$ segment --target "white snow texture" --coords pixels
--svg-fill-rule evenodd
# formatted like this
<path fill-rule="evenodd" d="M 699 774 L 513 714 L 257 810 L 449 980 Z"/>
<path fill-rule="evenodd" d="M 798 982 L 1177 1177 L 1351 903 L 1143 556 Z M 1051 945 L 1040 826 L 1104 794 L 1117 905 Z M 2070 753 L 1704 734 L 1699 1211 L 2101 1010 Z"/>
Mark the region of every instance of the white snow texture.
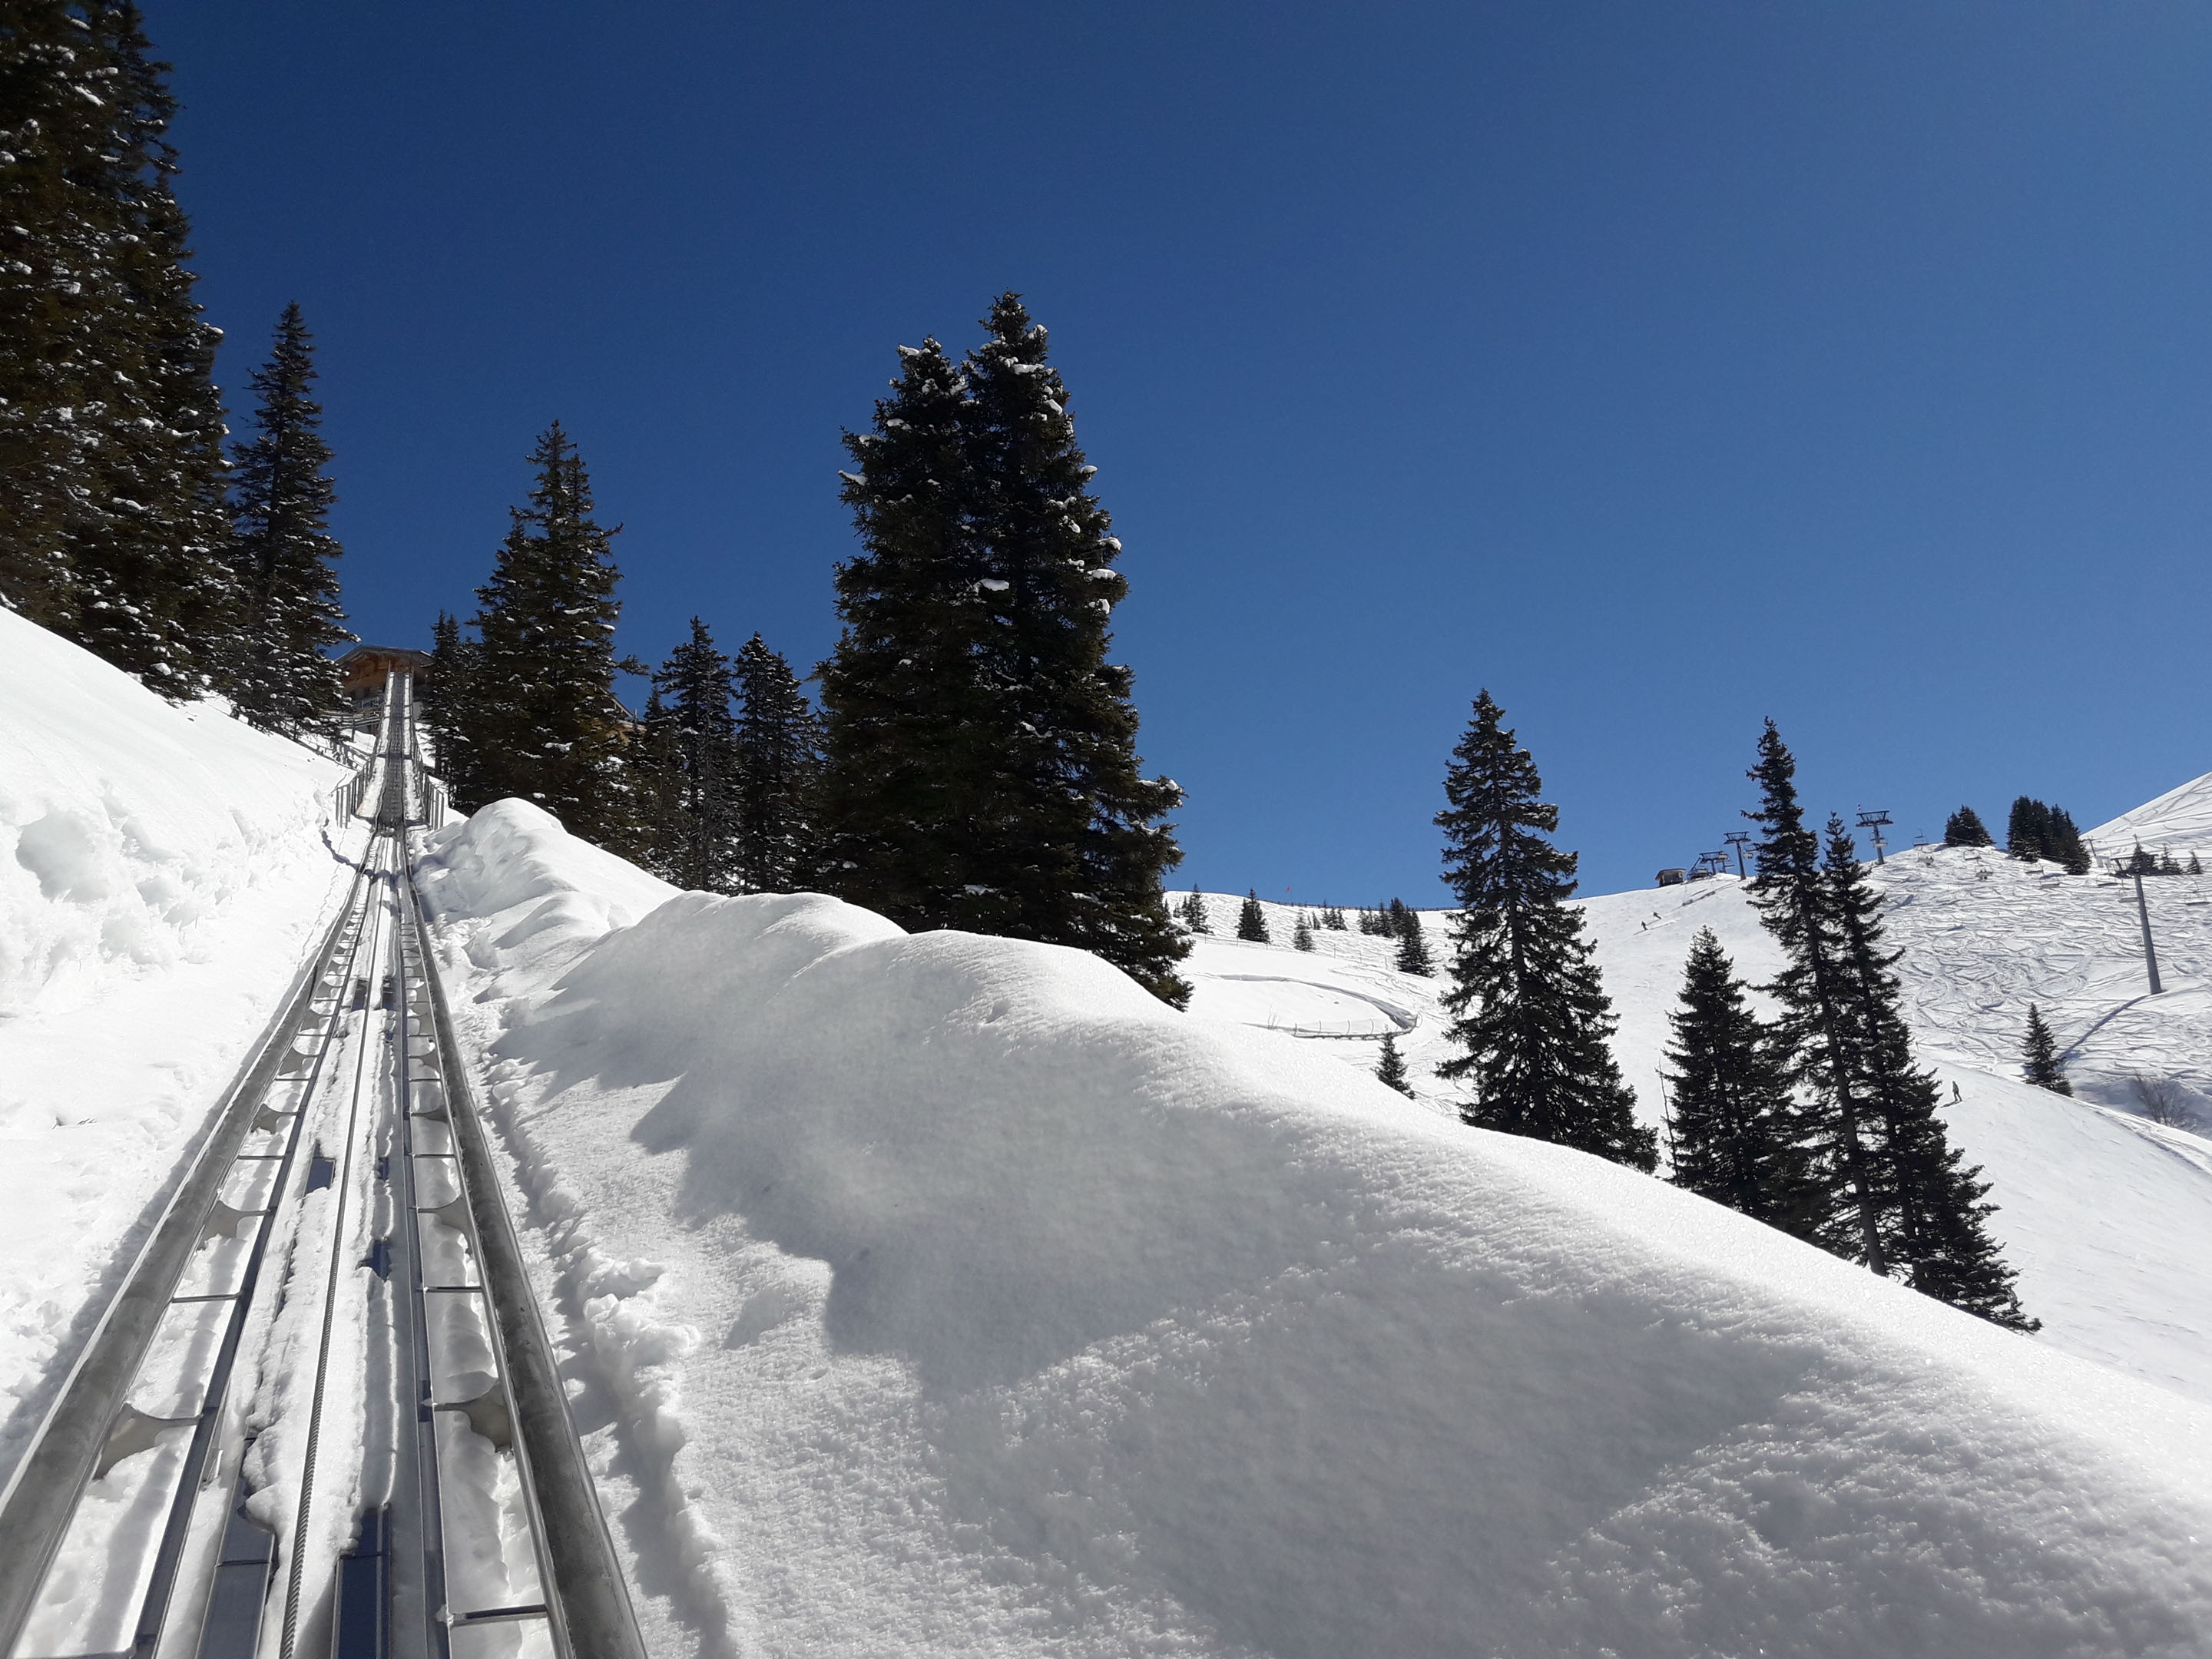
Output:
<path fill-rule="evenodd" d="M 1960 1315 L 1650 1178 L 1554 1147 L 1468 1129 L 1345 1066 L 1346 1048 L 1173 1012 L 1080 952 L 951 933 L 916 935 L 828 897 L 675 896 L 567 837 L 542 811 L 505 801 L 440 836 L 431 890 L 512 1151 L 555 1287 L 595 1373 L 580 1403 L 660 1653 L 1525 1655 L 2202 1653 L 2212 1623 L 2212 1411 L 2177 1394 Z M 1364 1014 L 1419 1000 L 1341 962 L 1335 989 Z"/>

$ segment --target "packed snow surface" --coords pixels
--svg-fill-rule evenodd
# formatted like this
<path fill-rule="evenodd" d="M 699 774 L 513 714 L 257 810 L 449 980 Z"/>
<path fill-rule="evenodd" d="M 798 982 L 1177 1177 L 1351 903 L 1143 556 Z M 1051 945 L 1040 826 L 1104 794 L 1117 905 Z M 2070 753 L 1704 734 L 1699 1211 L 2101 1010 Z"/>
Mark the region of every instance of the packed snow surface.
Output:
<path fill-rule="evenodd" d="M 679 896 L 569 838 L 542 811 L 507 801 L 435 837 L 428 889 L 555 1300 L 576 1346 L 577 1402 L 659 1654 L 1688 1655 L 1722 1652 L 1980 1656 L 2202 1653 L 2212 1620 L 2212 1408 L 2043 1342 L 1996 1330 L 1638 1174 L 1548 1146 L 1474 1131 L 1363 1076 L 1373 1043 L 1248 1029 L 1377 1017 L 1433 1041 L 1435 1009 L 1352 949 L 1304 995 L 1265 989 L 1293 953 L 1206 948 L 1197 1014 L 1176 1014 L 1080 952 L 952 933 L 915 935 L 828 897 Z M 1631 899 L 1687 944 L 1686 918 L 1633 894 L 1600 936 L 1643 935 Z M 2128 1128 L 2108 1124 L 2074 1149 L 2093 1158 Z"/>
<path fill-rule="evenodd" d="M 2186 864 L 2190 852 L 2197 852 L 2201 862 L 2212 859 L 2212 773 L 2195 779 L 2087 832 L 2087 839 L 2099 854 L 2107 859 L 2125 858 L 2137 844 L 2154 853 L 2170 852 L 2178 862 Z"/>
<path fill-rule="evenodd" d="M 3 1479 L 99 1306 L 106 1283 L 203 1127 L 236 1065 L 281 997 L 337 894 L 340 869 L 321 838 L 342 769 L 289 741 L 255 732 L 214 708 L 178 708 L 82 650 L 0 609 L 0 1480 Z"/>

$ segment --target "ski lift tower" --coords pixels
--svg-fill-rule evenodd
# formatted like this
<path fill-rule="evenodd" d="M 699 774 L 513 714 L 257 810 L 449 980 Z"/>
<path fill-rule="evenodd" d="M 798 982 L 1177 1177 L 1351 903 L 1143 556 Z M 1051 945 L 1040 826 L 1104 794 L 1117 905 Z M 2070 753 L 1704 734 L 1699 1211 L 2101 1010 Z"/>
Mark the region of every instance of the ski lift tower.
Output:
<path fill-rule="evenodd" d="M 1893 824 L 1892 816 L 1885 810 L 1859 808 L 1856 821 L 1859 827 L 1870 829 L 1873 832 L 1872 838 L 1876 852 L 1878 865 L 1886 862 L 1884 856 L 1885 842 L 1882 833 L 1883 828 Z"/>
<path fill-rule="evenodd" d="M 1728 846 L 1734 848 L 1741 878 L 1747 876 L 1744 861 L 1744 849 L 1750 842 L 1751 837 L 1748 832 L 1736 831 L 1724 835 L 1723 840 Z"/>

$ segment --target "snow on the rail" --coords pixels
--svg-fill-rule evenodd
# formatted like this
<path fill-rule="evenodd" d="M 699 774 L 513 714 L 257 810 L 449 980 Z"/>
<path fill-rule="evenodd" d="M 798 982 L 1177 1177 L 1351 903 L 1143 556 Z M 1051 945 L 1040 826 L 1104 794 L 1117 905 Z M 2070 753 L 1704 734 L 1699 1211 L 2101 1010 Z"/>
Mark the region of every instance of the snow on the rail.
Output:
<path fill-rule="evenodd" d="M 14 1462 L 96 1307 L 99 1290 L 200 1128 L 246 1046 L 273 1010 L 336 895 L 339 869 L 318 834 L 341 769 L 290 742 L 254 731 L 211 705 L 180 708 L 163 702 L 124 674 L 11 613 L 0 610 L 0 1480 Z"/>
<path fill-rule="evenodd" d="M 1559 1148 L 1468 1130 L 1358 1074 L 1323 1044 L 1173 1012 L 1087 955 L 952 933 L 917 935 L 823 896 L 677 897 L 581 854 L 543 813 L 506 802 L 439 838 L 443 943 L 580 1355 L 580 1410 L 646 1603 L 653 1651 L 1346 1656 L 1765 1651 L 1972 1656 L 2198 1652 L 2212 1619 L 2212 1410 L 1936 1304 L 1650 1178 Z"/>

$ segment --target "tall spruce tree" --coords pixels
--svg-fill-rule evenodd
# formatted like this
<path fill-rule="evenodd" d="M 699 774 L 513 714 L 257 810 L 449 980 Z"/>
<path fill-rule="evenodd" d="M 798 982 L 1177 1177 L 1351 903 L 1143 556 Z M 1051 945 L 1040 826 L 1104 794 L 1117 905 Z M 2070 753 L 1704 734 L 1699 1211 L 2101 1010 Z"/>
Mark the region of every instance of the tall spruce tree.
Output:
<path fill-rule="evenodd" d="M 785 658 L 768 647 L 757 631 L 741 649 L 734 662 L 734 680 L 742 710 L 736 728 L 738 787 L 737 875 L 745 890 L 795 891 L 811 879 L 817 858 L 814 800 L 821 763 L 819 721 Z"/>
<path fill-rule="evenodd" d="M 984 572 L 968 531 L 969 469 L 963 414 L 968 391 L 960 370 L 933 337 L 917 348 L 901 348 L 902 368 L 890 398 L 877 401 L 872 431 L 844 434 L 856 471 L 842 475 L 861 550 L 836 569 L 834 584 L 842 632 L 830 657 L 819 665 L 825 751 L 819 796 L 823 882 L 832 891 L 914 929 L 973 925 L 961 896 L 985 874 L 970 829 L 986 787 L 994 724 L 979 663 L 987 616 L 979 599 Z"/>
<path fill-rule="evenodd" d="M 1394 963 L 1397 971 L 1423 977 L 1433 977 L 1435 967 L 1419 914 L 1408 908 L 1401 907 L 1395 915 L 1399 944 Z"/>
<path fill-rule="evenodd" d="M 1912 1288 L 2008 1328 L 2031 1331 L 2040 1327 L 2020 1309 L 2014 1279 L 1984 1223 L 1996 1207 L 1984 1201 L 1989 1188 L 1950 1144 L 1938 1110 L 1939 1082 L 1914 1058 L 1899 982 L 1891 970 L 1903 952 L 1885 949 L 1881 896 L 1874 891 L 1841 817 L 1830 817 L 1823 862 L 1855 1012 L 1865 1097 L 1876 1116 L 1893 1260 Z"/>
<path fill-rule="evenodd" d="M 1768 988 L 1780 1006 L 1771 1047 L 1798 1097 L 1822 1200 L 1810 1237 L 1832 1251 L 2000 1325 L 2035 1329 L 2019 1308 L 2011 1275 L 1986 1232 L 1986 1186 L 1947 1142 L 1934 1075 L 1916 1064 L 1881 920 L 1881 905 L 1840 818 L 1830 818 L 1826 849 L 1805 824 L 1794 783 L 1795 763 L 1770 720 L 1751 776 L 1762 786 L 1761 808 L 1747 815 L 1760 826 L 1759 874 L 1749 888 L 1765 924 L 1783 947 L 1787 965 Z"/>
<path fill-rule="evenodd" d="M 1993 836 L 1971 805 L 1963 805 L 1946 819 L 1942 845 L 1953 848 L 1989 848 L 1994 845 Z"/>
<path fill-rule="evenodd" d="M 1814 1232 L 1820 1206 L 1801 1124 L 1790 1101 L 1788 1084 L 1729 961 L 1711 928 L 1702 928 L 1692 940 L 1679 1008 L 1670 1016 L 1674 1041 L 1668 1051 L 1672 1182 L 1787 1231 L 1808 1237 Z"/>
<path fill-rule="evenodd" d="M 1139 775 L 1129 671 L 1106 661 L 1112 611 L 1127 589 L 1113 564 L 1120 551 L 1066 411 L 1069 394 L 1047 358 L 1046 334 L 1010 293 L 993 305 L 985 343 L 956 371 L 933 341 L 910 351 L 891 399 L 878 403 L 874 430 L 847 438 L 859 471 L 845 477 L 864 551 L 838 573 L 843 635 L 823 669 L 827 766 L 822 799 L 830 878 L 841 892 L 910 927 L 960 927 L 1091 949 L 1177 1006 L 1188 992 L 1172 968 L 1189 947 L 1168 915 L 1160 878 L 1181 858 L 1170 828 L 1158 821 L 1182 799 L 1173 782 Z"/>
<path fill-rule="evenodd" d="M 699 617 L 692 617 L 688 639 L 674 648 L 652 678 L 652 693 L 633 770 L 641 775 L 639 812 L 648 826 L 645 837 L 659 874 L 690 890 L 725 893 L 747 890 L 738 872 L 741 760 L 732 702 L 735 689 L 732 665 Z"/>
<path fill-rule="evenodd" d="M 1190 891 L 1182 901 L 1176 913 L 1187 929 L 1193 934 L 1210 934 L 1212 931 L 1207 907 L 1203 894 L 1194 882 Z"/>
<path fill-rule="evenodd" d="M 1795 785 L 1795 760 L 1770 719 L 1759 741 L 1758 763 L 1749 775 L 1761 786 L 1761 805 L 1745 815 L 1759 826 L 1755 876 L 1747 888 L 1765 927 L 1784 951 L 1785 967 L 1766 988 L 1780 1006 L 1770 1042 L 1782 1075 L 1796 1092 L 1814 1156 L 1814 1172 L 1821 1189 L 1812 1238 L 1824 1248 L 1887 1277 L 1891 1269 L 1883 1193 L 1876 1165 L 1875 1125 L 1857 1072 L 1857 1033 L 1818 838 L 1806 825 Z"/>
<path fill-rule="evenodd" d="M 478 775 L 464 728 L 465 711 L 471 694 L 477 653 L 476 643 L 463 637 L 459 619 L 441 609 L 434 625 L 431 662 L 416 684 L 418 724 L 428 736 L 436 773 L 444 780 L 454 803 L 481 802 Z"/>
<path fill-rule="evenodd" d="M 1248 897 L 1240 906 L 1237 928 L 1237 939 L 1248 942 L 1269 943 L 1270 934 L 1267 921 L 1255 890 L 1248 890 Z"/>
<path fill-rule="evenodd" d="M 624 761 L 631 722 L 612 691 L 617 666 L 611 635 L 619 613 L 610 531 L 596 523 L 588 477 L 582 461 L 557 421 L 540 437 L 530 457 L 537 473 L 526 507 L 515 508 L 490 580 L 477 590 L 477 642 L 465 700 L 455 716 L 474 774 L 471 809 L 506 795 L 528 799 L 557 816 L 573 835 L 620 851 L 634 848 L 640 833 Z"/>
<path fill-rule="evenodd" d="M 166 135 L 177 110 L 134 4 L 26 0 L 11 7 L 0 40 L 0 601 L 82 644 L 171 698 L 195 696 L 234 660 L 239 596 L 228 567 L 222 410 L 211 377 L 218 337 L 193 299 L 186 220 L 170 188 L 178 161 Z"/>
<path fill-rule="evenodd" d="M 1565 902 L 1574 893 L 1577 854 L 1559 851 L 1546 838 L 1557 829 L 1557 808 L 1540 799 L 1541 783 L 1532 757 L 1502 725 L 1502 711 L 1484 690 L 1444 781 L 1448 806 L 1435 820 L 1445 832 L 1447 878 L 1462 907 L 1455 921 L 1451 985 L 1442 1000 L 1455 1018 L 1445 1035 L 1466 1050 L 1437 1068 L 1446 1079 L 1470 1079 L 1477 1092 L 1461 1115 L 1472 1125 L 1555 1141 L 1649 1171 L 1656 1166 L 1656 1133 L 1635 1121 L 1632 1091 L 1623 1083 L 1607 1044 L 1615 1024 L 1577 910 Z"/>
<path fill-rule="evenodd" d="M 327 528 L 335 489 L 324 472 L 332 453 L 320 437 L 321 408 L 311 395 L 315 377 L 312 339 L 296 301 L 287 306 L 278 323 L 271 357 L 252 378 L 256 436 L 239 448 L 235 459 L 235 535 L 232 552 L 241 598 L 238 642 L 227 680 L 239 713 L 256 725 L 295 734 L 330 726 L 341 708 L 341 686 L 328 647 L 356 638 L 344 628 L 334 562 L 343 550 Z"/>
<path fill-rule="evenodd" d="M 2024 1079 L 2030 1084 L 2066 1097 L 2074 1094 L 2054 1037 L 2036 1006 L 2031 1002 L 2022 1046 Z"/>

